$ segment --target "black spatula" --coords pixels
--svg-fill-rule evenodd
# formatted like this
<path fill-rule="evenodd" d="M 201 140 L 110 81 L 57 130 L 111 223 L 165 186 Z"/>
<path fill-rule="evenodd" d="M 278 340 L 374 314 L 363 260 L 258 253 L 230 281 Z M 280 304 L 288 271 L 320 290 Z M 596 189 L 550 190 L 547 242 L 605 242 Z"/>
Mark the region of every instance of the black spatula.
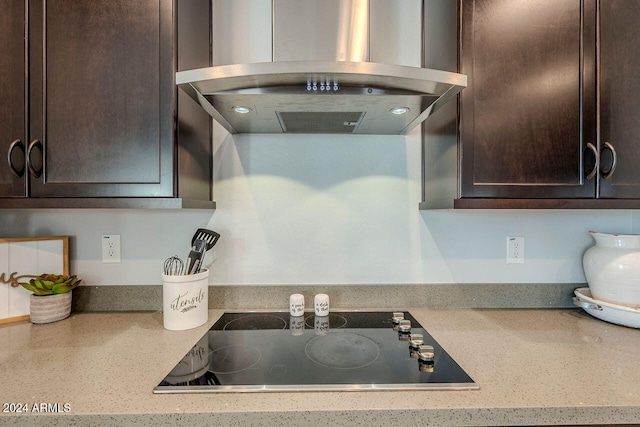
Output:
<path fill-rule="evenodd" d="M 203 240 L 206 244 L 206 251 L 210 250 L 217 242 L 220 237 L 219 233 L 203 228 L 199 228 L 195 233 L 192 239 L 191 246 L 194 247 L 196 240 Z"/>

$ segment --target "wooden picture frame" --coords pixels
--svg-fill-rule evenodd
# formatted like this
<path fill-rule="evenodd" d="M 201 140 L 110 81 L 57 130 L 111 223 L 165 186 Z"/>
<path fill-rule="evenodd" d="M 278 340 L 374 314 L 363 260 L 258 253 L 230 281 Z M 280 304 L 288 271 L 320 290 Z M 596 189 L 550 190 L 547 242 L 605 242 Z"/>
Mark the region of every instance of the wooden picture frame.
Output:
<path fill-rule="evenodd" d="M 29 304 L 31 292 L 18 285 L 17 281 L 29 280 L 21 276 L 32 276 L 46 273 L 69 275 L 69 236 L 44 236 L 42 237 L 7 238 L 0 238 L 0 324 L 29 320 Z"/>

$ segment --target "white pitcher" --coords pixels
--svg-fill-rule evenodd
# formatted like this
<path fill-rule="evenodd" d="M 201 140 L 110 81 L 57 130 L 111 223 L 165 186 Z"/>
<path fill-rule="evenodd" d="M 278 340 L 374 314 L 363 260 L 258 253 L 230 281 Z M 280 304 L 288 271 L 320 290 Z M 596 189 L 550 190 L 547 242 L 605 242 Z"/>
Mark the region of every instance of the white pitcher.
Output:
<path fill-rule="evenodd" d="M 591 293 L 594 299 L 615 304 L 636 307 L 640 307 L 640 235 L 609 234 L 590 231 L 590 234 L 594 237 L 596 244 L 586 251 L 583 258 L 583 267 Z"/>

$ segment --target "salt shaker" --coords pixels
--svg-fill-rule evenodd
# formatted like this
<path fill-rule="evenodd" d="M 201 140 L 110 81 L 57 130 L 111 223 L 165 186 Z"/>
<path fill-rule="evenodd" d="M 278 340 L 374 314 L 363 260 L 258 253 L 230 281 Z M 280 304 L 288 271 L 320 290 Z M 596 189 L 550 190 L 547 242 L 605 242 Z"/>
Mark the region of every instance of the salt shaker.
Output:
<path fill-rule="evenodd" d="M 294 317 L 301 316 L 304 314 L 304 296 L 301 294 L 292 294 L 290 297 L 290 315 Z"/>
<path fill-rule="evenodd" d="M 314 298 L 314 303 L 315 315 L 320 317 L 329 316 L 329 296 L 326 294 L 317 294 Z"/>

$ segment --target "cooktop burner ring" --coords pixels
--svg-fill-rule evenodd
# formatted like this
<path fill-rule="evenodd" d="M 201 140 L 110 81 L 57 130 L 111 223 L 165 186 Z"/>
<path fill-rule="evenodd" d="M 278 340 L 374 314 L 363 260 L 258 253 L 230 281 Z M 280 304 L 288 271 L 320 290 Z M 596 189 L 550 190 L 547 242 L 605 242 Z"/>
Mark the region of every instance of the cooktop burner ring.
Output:
<path fill-rule="evenodd" d="M 227 322 L 223 327 L 223 331 L 227 336 L 234 337 L 234 331 L 241 333 L 248 330 L 259 332 L 261 337 L 268 336 L 281 330 L 284 330 L 287 326 L 286 320 L 280 317 L 274 315 L 257 313 L 252 313 L 233 319 Z"/>
<path fill-rule="evenodd" d="M 372 364 L 377 361 L 380 355 L 380 346 L 370 338 L 359 334 L 348 332 L 335 332 L 325 335 L 317 336 L 308 341 L 305 347 L 305 353 L 310 360 L 315 363 L 322 366 L 335 369 L 354 369 L 363 368 Z"/>
<path fill-rule="evenodd" d="M 329 315 L 324 317 L 328 318 L 330 328 L 344 328 L 347 324 L 347 320 L 344 316 L 334 313 L 329 313 Z M 314 322 L 319 317 L 314 315 L 316 314 L 312 314 L 312 315 L 305 317 L 305 325 L 310 328 L 314 328 Z"/>
<path fill-rule="evenodd" d="M 214 349 L 210 352 L 208 357 L 209 361 L 208 370 L 213 373 L 218 374 L 234 374 L 249 369 L 257 364 L 262 359 L 262 353 L 258 348 L 244 345 L 230 345 Z"/>

